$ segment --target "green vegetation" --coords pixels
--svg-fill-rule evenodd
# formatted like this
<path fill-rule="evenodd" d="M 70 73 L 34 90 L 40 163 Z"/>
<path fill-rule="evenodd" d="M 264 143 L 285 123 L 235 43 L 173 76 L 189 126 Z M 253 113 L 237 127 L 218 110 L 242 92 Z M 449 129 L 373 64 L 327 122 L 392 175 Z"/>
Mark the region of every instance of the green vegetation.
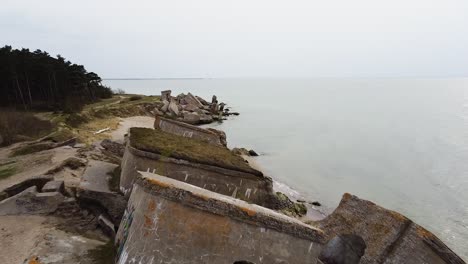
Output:
<path fill-rule="evenodd" d="M 58 54 L 56 58 L 52 57 L 46 52 L 39 50 L 32 52 L 27 49 L 14 49 L 10 46 L 6 46 L 0 49 L 0 85 L 2 88 L 2 95 L 0 98 L 0 107 L 19 107 L 25 110 L 35 109 L 40 110 L 51 110 L 55 111 L 60 110 L 70 113 L 80 111 L 85 104 L 98 101 L 103 98 L 108 98 L 112 97 L 112 92 L 110 88 L 106 87 L 101 84 L 101 78 L 95 73 L 86 71 L 82 65 L 73 64 Z"/>
<path fill-rule="evenodd" d="M 165 156 L 211 165 L 253 173 L 259 176 L 259 172 L 251 168 L 245 160 L 234 154 L 226 148 L 212 145 L 205 142 L 175 135 L 164 132 L 164 131 L 145 128 L 137 128 L 135 127 L 130 129 L 130 141 L 132 146 L 138 149 L 155 153 Z"/>
<path fill-rule="evenodd" d="M 287 205 L 286 208 L 281 209 L 280 211 L 284 214 L 289 215 L 287 216 L 299 217 L 303 216 L 307 214 L 307 208 L 303 203 L 295 202 L 291 201 L 288 196 L 283 193 L 279 192 L 276 192 L 276 198 L 280 201 L 286 205 Z"/>
<path fill-rule="evenodd" d="M 133 95 L 135 96 L 132 96 L 128 99 L 131 101 L 135 101 L 140 100 L 144 97 L 137 95 Z"/>
<path fill-rule="evenodd" d="M 10 163 L 8 164 L 0 165 L 0 180 L 5 179 L 15 174 L 16 172 L 16 168 L 15 164 Z"/>

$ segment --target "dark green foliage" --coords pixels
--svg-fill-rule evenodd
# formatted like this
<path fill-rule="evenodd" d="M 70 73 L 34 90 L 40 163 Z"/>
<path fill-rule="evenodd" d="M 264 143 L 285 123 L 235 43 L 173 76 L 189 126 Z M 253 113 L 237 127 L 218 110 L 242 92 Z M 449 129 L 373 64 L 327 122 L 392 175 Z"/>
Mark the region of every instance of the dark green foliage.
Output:
<path fill-rule="evenodd" d="M 135 96 L 132 96 L 128 99 L 131 101 L 135 101 L 140 100 L 144 97 L 137 95 L 133 95 Z"/>
<path fill-rule="evenodd" d="M 84 104 L 94 102 L 104 98 L 109 98 L 113 95 L 111 89 L 102 85 L 100 76 L 92 72 L 87 72 L 82 65 L 73 64 L 57 54 L 57 58 L 52 57 L 46 52 L 39 50 L 32 52 L 27 49 L 14 49 L 10 46 L 6 46 L 0 49 L 0 107 L 16 107 L 21 109 L 60 110 L 70 113 L 80 111 Z"/>

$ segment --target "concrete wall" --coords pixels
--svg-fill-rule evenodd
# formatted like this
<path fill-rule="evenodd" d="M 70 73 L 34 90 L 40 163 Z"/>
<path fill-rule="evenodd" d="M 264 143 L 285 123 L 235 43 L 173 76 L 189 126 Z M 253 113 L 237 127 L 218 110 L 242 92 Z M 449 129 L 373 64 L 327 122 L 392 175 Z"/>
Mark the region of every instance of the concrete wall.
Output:
<path fill-rule="evenodd" d="M 120 183 L 121 191 L 128 195 L 134 182 L 139 174 L 138 171 L 154 172 L 187 183 L 215 192 L 247 201 L 253 203 L 263 205 L 272 191 L 272 183 L 270 178 L 263 176 L 258 176 L 244 172 L 237 171 L 213 166 L 195 163 L 161 156 L 156 154 L 135 149 L 128 144 L 122 161 L 122 171 Z"/>
<path fill-rule="evenodd" d="M 395 263 L 465 263 L 451 250 L 441 241 L 431 233 L 404 216 L 396 212 L 388 210 L 370 202 L 349 194 L 345 194 L 338 207 L 332 214 L 318 224 L 328 239 L 330 239 L 339 234 L 355 234 L 361 236 L 364 240 L 367 246 L 365 253 L 360 263 Z"/>
<path fill-rule="evenodd" d="M 316 259 L 322 247 L 324 239 L 321 231 L 306 225 L 299 221 L 259 206 L 253 205 L 165 177 L 149 173 L 141 173 L 144 175 L 138 179 L 133 189 L 124 218 L 121 224 L 116 238 L 118 250 L 118 263 L 172 263 L 185 264 L 189 263 L 222 264 L 230 264 L 242 260 L 254 263 L 266 263 L 270 264 L 281 263 L 318 263 Z"/>
<path fill-rule="evenodd" d="M 223 141 L 220 137 L 220 135 L 212 131 L 195 126 L 180 122 L 169 119 L 163 118 L 159 116 L 156 116 L 154 126 L 155 129 L 161 129 L 162 131 L 181 136 L 195 139 L 205 141 L 209 143 L 214 145 L 223 146 Z"/>

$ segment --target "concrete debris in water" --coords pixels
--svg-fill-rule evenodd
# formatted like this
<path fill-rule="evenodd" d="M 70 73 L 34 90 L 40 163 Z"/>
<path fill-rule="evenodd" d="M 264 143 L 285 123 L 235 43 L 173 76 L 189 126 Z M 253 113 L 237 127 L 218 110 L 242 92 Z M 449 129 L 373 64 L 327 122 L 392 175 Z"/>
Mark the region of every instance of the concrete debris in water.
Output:
<path fill-rule="evenodd" d="M 201 97 L 195 96 L 191 93 L 185 94 L 182 93 L 175 97 L 171 96 L 171 90 L 161 91 L 161 99 L 162 103 L 153 112 L 158 116 L 166 117 L 187 123 L 196 125 L 203 124 L 207 124 L 213 122 L 214 120 L 221 121 L 225 119 L 223 116 L 228 116 L 232 114 L 226 108 L 225 110 L 226 103 L 218 103 L 217 97 L 214 95 L 211 103 L 209 103 Z"/>

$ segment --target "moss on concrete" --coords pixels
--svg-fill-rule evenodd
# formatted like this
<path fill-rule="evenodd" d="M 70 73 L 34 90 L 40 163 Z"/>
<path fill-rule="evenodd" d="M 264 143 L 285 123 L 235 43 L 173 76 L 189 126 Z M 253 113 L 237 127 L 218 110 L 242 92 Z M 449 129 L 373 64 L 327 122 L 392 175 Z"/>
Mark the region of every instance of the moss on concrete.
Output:
<path fill-rule="evenodd" d="M 175 135 L 158 130 L 143 128 L 130 128 L 130 142 L 132 147 L 141 150 L 156 153 L 165 156 L 210 165 L 253 173 L 258 176 L 259 172 L 251 168 L 245 160 L 234 154 L 226 148 L 212 145 L 202 141 Z"/>

